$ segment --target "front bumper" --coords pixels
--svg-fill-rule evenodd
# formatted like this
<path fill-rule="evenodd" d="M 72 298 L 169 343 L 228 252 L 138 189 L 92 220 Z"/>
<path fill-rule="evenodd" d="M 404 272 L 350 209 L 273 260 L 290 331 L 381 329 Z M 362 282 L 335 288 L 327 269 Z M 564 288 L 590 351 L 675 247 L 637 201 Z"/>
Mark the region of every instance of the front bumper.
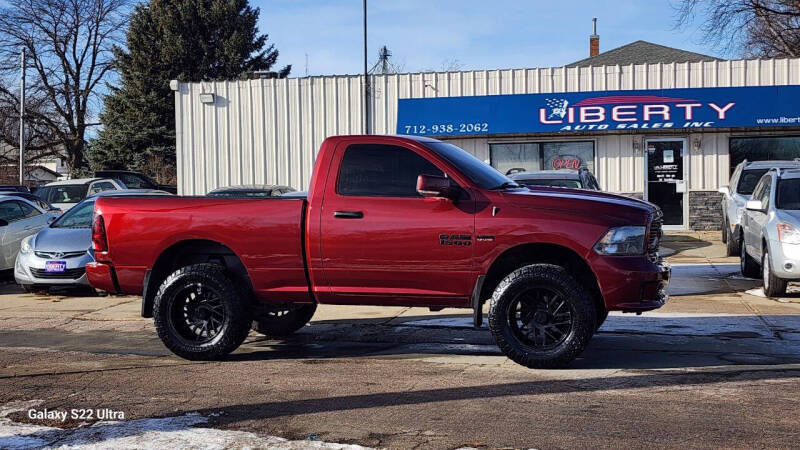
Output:
<path fill-rule="evenodd" d="M 668 298 L 667 289 L 671 276 L 671 266 L 662 259 L 655 263 L 641 256 L 617 257 L 596 255 L 590 263 L 595 270 L 604 301 L 607 309 L 628 312 L 642 312 L 659 308 L 667 302 Z"/>
<path fill-rule="evenodd" d="M 34 252 L 25 254 L 18 253 L 14 268 L 14 275 L 16 283 L 20 285 L 31 286 L 85 286 L 89 285 L 88 279 L 84 269 L 88 263 L 93 262 L 93 258 L 88 252 L 80 256 L 61 259 L 67 263 L 66 268 L 67 274 L 44 274 L 45 264 L 53 258 L 43 258 L 36 256 Z"/>
<path fill-rule="evenodd" d="M 770 266 L 774 275 L 779 278 L 793 280 L 800 279 L 800 244 L 788 244 L 775 240 L 770 240 L 769 244 Z"/>

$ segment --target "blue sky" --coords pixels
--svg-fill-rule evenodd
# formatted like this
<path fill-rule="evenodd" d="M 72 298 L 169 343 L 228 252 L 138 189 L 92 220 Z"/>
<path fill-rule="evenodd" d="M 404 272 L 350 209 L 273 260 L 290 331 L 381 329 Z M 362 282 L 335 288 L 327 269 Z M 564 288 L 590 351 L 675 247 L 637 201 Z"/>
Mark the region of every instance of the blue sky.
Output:
<path fill-rule="evenodd" d="M 457 60 L 462 70 L 559 66 L 588 56 L 588 37 L 591 32 L 591 18 L 598 17 L 601 52 L 640 39 L 656 43 L 719 56 L 719 52 L 702 43 L 702 36 L 696 23 L 679 30 L 675 29 L 675 0 L 563 0 L 559 1 L 461 0 L 368 0 L 369 39 L 369 64 L 376 62 L 379 46 L 387 45 L 404 71 L 441 70 L 446 61 Z M 251 5 L 262 8 L 259 26 L 262 33 L 267 33 L 280 52 L 279 65 L 293 64 L 292 76 L 305 76 L 305 55 L 308 54 L 309 75 L 360 73 L 362 65 L 362 0 L 251 0 Z"/>

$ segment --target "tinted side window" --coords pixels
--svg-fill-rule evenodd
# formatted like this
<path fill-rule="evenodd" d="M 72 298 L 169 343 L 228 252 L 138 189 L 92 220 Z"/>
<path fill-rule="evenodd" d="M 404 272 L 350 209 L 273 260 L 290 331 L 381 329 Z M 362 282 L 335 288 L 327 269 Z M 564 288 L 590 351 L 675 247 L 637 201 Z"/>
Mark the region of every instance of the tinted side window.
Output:
<path fill-rule="evenodd" d="M 4 219 L 8 222 L 13 222 L 22 219 L 24 216 L 23 210 L 20 208 L 19 203 L 21 202 L 13 201 L 6 201 L 4 202 L 0 202 L 0 219 Z"/>
<path fill-rule="evenodd" d="M 762 187 L 761 199 L 762 203 L 762 208 L 766 209 L 769 208 L 770 199 L 771 183 L 771 178 L 767 177 L 769 178 L 765 178 L 764 183 Z"/>
<path fill-rule="evenodd" d="M 36 216 L 41 215 L 41 212 L 32 206 L 26 203 L 22 202 L 18 202 L 21 209 L 25 218 L 35 217 Z"/>
<path fill-rule="evenodd" d="M 148 180 L 142 177 L 132 174 L 120 174 L 119 177 L 122 182 L 130 189 L 154 189 L 157 187 Z"/>
<path fill-rule="evenodd" d="M 396 146 L 369 144 L 350 145 L 345 151 L 340 168 L 337 183 L 337 191 L 340 195 L 355 196 L 414 197 L 418 197 L 416 186 L 418 176 L 422 174 L 443 176 L 443 172 L 423 157 L 408 149 Z"/>

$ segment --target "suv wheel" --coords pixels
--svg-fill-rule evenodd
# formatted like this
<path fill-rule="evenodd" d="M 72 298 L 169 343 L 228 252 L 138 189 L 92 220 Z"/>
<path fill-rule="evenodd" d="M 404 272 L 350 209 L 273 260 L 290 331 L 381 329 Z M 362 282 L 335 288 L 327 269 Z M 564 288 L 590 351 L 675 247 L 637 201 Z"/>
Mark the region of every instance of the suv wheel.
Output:
<path fill-rule="evenodd" d="M 534 264 L 517 269 L 506 277 L 495 290 L 491 300 L 488 319 L 489 327 L 498 346 L 511 359 L 521 365 L 532 368 L 556 368 L 565 366 L 573 360 L 584 350 L 595 331 L 597 314 L 594 300 L 587 290 L 573 278 L 562 267 L 546 264 Z"/>
<path fill-rule="evenodd" d="M 722 240 L 726 243 L 726 256 L 735 256 L 740 255 L 740 243 L 741 239 L 736 235 L 730 231 L 730 226 L 726 224 L 726 228 L 723 230 L 723 234 L 727 236 L 727 239 Z"/>
<path fill-rule="evenodd" d="M 727 221 L 723 215 L 722 223 L 721 238 L 721 239 L 723 243 L 727 243 L 728 241 L 728 226 Z"/>
<path fill-rule="evenodd" d="M 308 305 L 286 305 L 269 309 L 260 314 L 252 323 L 252 329 L 261 334 L 272 337 L 280 337 L 289 335 L 305 326 L 313 316 L 317 307 L 315 303 Z"/>
<path fill-rule="evenodd" d="M 247 295 L 243 293 L 225 272 L 223 267 L 213 264 L 196 264 L 181 268 L 169 275 L 160 287 L 154 301 L 154 320 L 157 333 L 167 348 L 180 357 L 191 360 L 212 360 L 221 358 L 238 348 L 247 336 L 250 328 L 250 321 Z"/>
<path fill-rule="evenodd" d="M 755 259 L 748 255 L 746 251 L 744 240 L 742 239 L 740 242 L 740 266 L 741 274 L 745 277 L 752 278 L 756 278 L 760 275 L 758 265 L 755 260 Z"/>
<path fill-rule="evenodd" d="M 769 255 L 768 251 L 765 250 L 763 255 L 762 264 L 762 268 L 763 288 L 764 292 L 767 297 L 779 297 L 785 295 L 787 287 L 787 281 L 777 277 L 772 273 Z"/>

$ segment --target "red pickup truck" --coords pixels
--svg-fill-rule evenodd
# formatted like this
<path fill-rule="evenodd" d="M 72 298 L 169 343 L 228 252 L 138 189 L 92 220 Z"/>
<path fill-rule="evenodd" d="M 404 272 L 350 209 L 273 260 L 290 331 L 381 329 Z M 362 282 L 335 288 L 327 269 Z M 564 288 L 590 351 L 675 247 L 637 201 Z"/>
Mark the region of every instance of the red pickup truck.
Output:
<path fill-rule="evenodd" d="M 142 316 L 153 317 L 159 337 L 172 352 L 187 359 L 216 359 L 230 353 L 241 344 L 252 327 L 269 336 L 286 336 L 307 324 L 319 304 L 376 305 L 472 308 L 475 326 L 481 326 L 483 305 L 489 301 L 488 325 L 498 345 L 509 358 L 527 367 L 558 367 L 567 364 L 582 352 L 611 309 L 638 313 L 663 306 L 671 269 L 660 259 L 661 213 L 653 204 L 617 195 L 561 188 L 524 188 L 455 145 L 427 138 L 392 136 L 339 136 L 326 139 L 320 149 L 307 196 L 248 199 L 198 197 L 98 198 L 92 230 L 96 262 L 86 268 L 93 287 L 110 292 L 142 295 Z"/>

